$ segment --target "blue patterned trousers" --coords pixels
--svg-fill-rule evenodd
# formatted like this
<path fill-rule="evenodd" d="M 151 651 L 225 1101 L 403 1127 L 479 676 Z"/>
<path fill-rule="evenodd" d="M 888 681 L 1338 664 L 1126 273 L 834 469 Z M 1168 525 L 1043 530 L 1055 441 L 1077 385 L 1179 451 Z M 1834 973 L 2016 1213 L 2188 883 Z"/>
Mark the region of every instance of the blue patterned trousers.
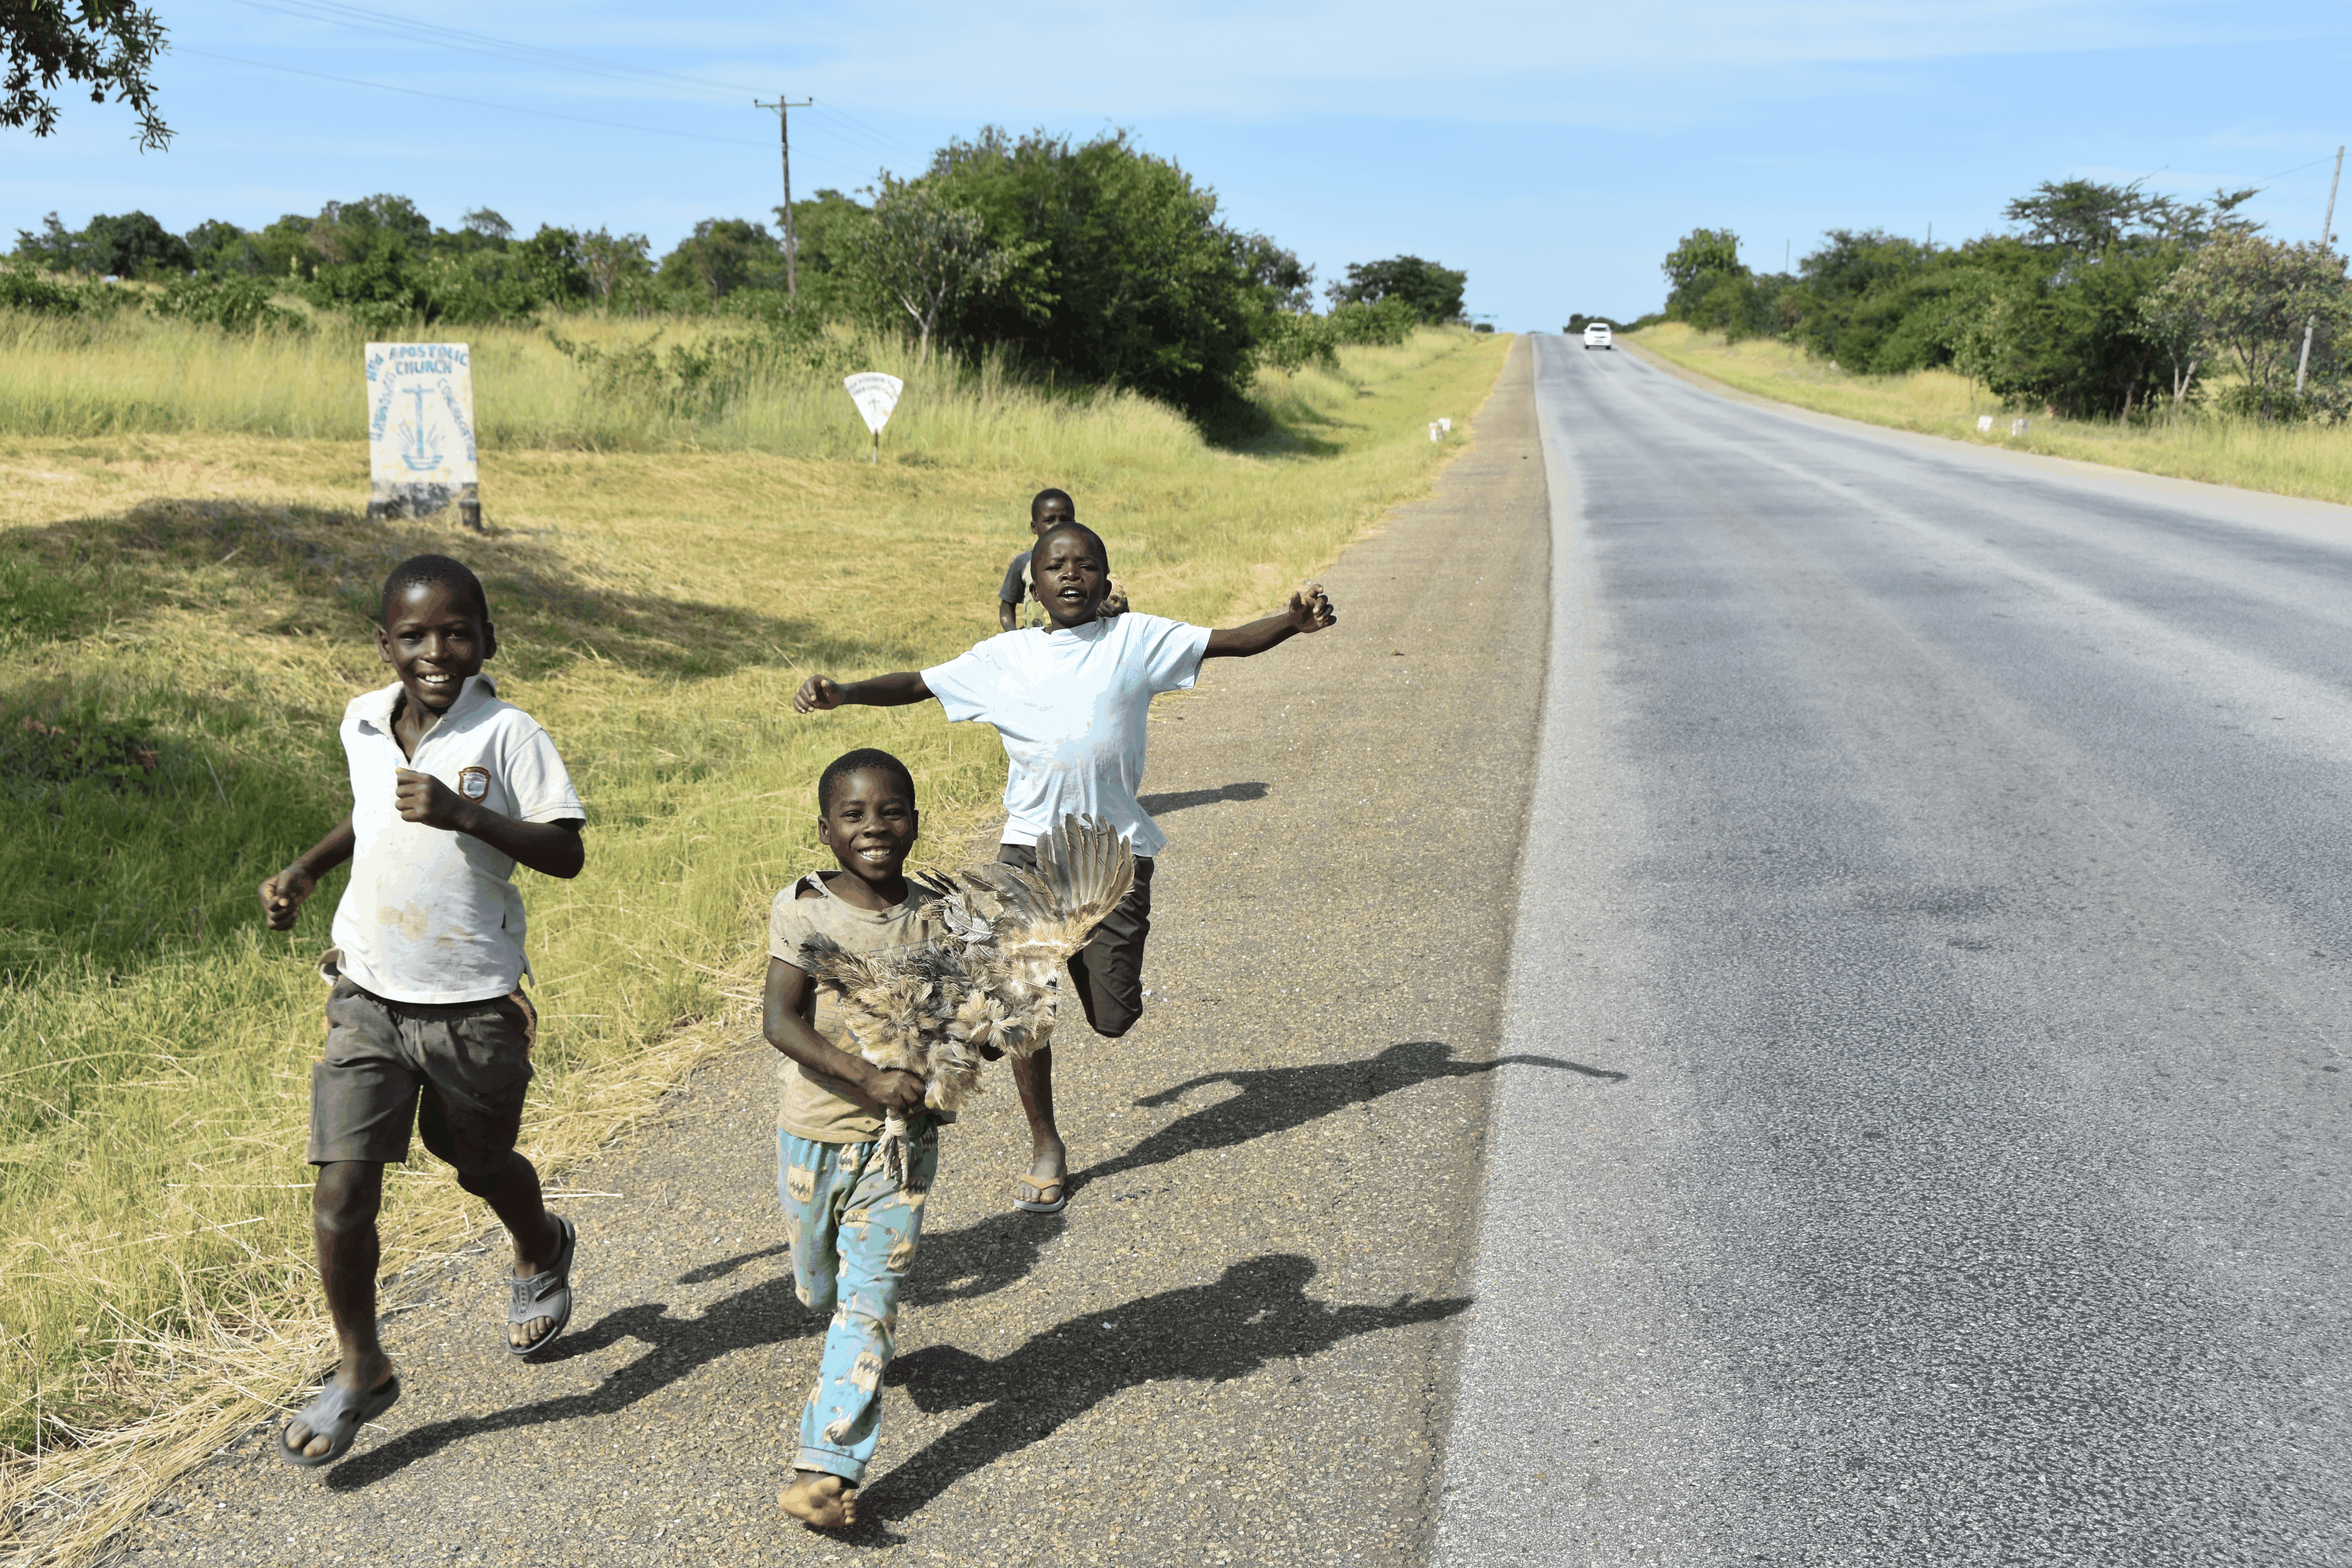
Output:
<path fill-rule="evenodd" d="M 779 1190 L 788 1226 L 796 1292 L 803 1306 L 832 1312 L 816 1383 L 803 1410 L 795 1469 L 832 1472 L 857 1484 L 877 1448 L 882 1376 L 894 1353 L 898 1296 L 918 1248 L 926 1192 L 908 1194 L 883 1175 L 878 1142 L 827 1145 L 780 1133 Z M 921 1134 L 914 1160 L 926 1190 L 938 1167 L 938 1133 L 935 1127 Z"/>

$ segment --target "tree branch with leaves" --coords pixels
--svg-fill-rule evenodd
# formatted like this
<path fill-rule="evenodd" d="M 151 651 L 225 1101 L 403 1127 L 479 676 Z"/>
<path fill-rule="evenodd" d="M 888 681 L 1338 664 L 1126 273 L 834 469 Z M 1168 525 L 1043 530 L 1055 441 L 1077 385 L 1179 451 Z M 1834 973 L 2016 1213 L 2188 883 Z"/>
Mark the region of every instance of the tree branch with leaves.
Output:
<path fill-rule="evenodd" d="M 88 88 L 92 103 L 106 103 L 109 94 L 131 107 L 139 120 L 142 150 L 167 149 L 173 133 L 158 115 L 151 77 L 156 60 L 166 48 L 166 32 L 155 14 L 127 0 L 0 0 L 0 46 L 5 46 L 5 71 L 0 78 L 0 128 L 31 128 L 36 138 L 52 135 L 59 117 L 54 96 L 67 82 Z"/>

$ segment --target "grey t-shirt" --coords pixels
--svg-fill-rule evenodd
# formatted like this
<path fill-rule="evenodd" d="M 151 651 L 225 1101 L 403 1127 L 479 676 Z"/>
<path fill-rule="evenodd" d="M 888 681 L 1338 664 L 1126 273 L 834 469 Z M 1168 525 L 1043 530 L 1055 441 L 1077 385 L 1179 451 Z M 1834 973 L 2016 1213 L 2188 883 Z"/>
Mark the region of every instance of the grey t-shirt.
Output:
<path fill-rule="evenodd" d="M 1007 570 L 1000 593 L 1001 601 L 1017 606 L 1022 603 L 1028 590 L 1029 570 L 1033 551 L 1025 550 L 1013 557 Z"/>

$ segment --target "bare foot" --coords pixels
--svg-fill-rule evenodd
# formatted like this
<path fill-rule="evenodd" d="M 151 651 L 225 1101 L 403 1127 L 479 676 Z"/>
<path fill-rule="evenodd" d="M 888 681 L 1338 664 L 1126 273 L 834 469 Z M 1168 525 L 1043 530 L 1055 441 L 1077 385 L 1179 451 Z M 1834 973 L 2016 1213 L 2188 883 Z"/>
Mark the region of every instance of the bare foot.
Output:
<path fill-rule="evenodd" d="M 333 1446 L 327 1434 L 313 1433 L 304 1421 L 298 1417 L 289 1421 L 283 1429 L 281 1440 L 289 1451 L 312 1458 L 322 1456 Z M 379 1389 L 394 1378 L 394 1369 L 388 1358 L 379 1353 L 362 1368 L 362 1376 L 348 1376 L 340 1369 L 335 1378 L 352 1389 L 363 1388 L 370 1392 Z"/>
<path fill-rule="evenodd" d="M 778 1500 L 782 1510 L 814 1529 L 840 1529 L 856 1523 L 855 1488 L 838 1475 L 822 1471 L 796 1470 L 794 1481 L 782 1492 Z"/>

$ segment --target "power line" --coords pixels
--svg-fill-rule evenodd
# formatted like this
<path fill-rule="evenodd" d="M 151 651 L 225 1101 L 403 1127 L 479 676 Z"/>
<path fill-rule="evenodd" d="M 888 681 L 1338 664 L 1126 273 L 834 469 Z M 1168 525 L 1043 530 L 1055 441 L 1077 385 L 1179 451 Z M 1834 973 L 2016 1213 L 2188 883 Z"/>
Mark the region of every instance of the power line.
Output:
<path fill-rule="evenodd" d="M 744 88 L 625 62 L 609 61 L 460 29 L 453 28 L 329 0 L 294 0 L 269 5 L 259 0 L 240 0 L 241 4 L 372 32 L 384 33 L 441 47 L 478 53 L 507 51 L 504 57 L 527 56 L 530 61 L 601 75 L 661 78 L 732 99 Z"/>
<path fill-rule="evenodd" d="M 249 7 L 426 45 L 522 63 L 545 65 L 611 79 L 650 79 L 676 84 L 733 100 L 745 87 L 625 62 L 606 60 L 430 23 L 331 0 L 237 0 Z M 918 156 L 921 153 L 840 108 L 811 101 L 816 114 L 836 122 L 835 132 L 854 141 L 864 141 L 876 151 Z"/>
<path fill-rule="evenodd" d="M 173 52 L 290 74 L 350 86 L 354 86 L 448 102 L 576 123 L 750 147 L 765 147 L 764 143 L 743 139 L 631 124 L 471 99 L 232 57 L 175 45 Z"/>

